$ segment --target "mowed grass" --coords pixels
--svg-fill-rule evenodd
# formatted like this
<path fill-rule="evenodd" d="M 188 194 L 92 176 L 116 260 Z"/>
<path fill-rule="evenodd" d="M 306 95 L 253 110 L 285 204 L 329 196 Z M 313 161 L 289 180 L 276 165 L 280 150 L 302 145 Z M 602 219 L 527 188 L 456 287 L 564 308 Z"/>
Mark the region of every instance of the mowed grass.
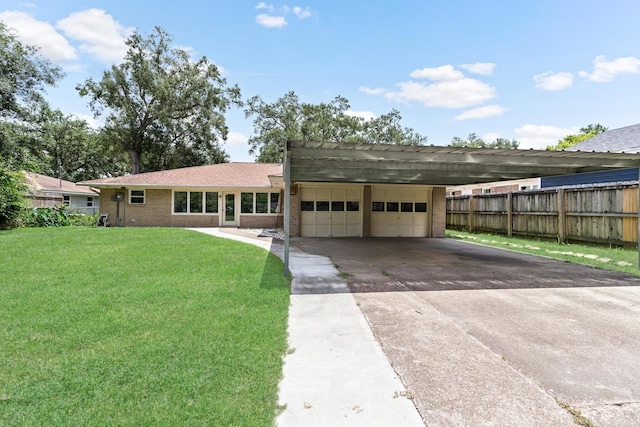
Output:
<path fill-rule="evenodd" d="M 473 234 L 452 230 L 446 230 L 447 237 L 458 239 L 480 244 L 543 256 L 575 263 L 589 265 L 597 268 L 618 271 L 640 276 L 638 269 L 638 251 L 612 247 L 592 246 L 573 244 L 561 244 L 556 242 L 509 237 L 489 234 Z"/>
<path fill-rule="evenodd" d="M 287 349 L 286 330 L 290 286 L 283 276 L 283 264 L 277 257 L 257 247 L 181 229 L 86 228 L 68 227 L 43 229 L 20 229 L 0 232 L 0 426 L 45 425 L 74 426 L 136 425 L 265 426 L 274 423 L 277 407 L 277 386 L 281 375 L 282 358 Z"/>

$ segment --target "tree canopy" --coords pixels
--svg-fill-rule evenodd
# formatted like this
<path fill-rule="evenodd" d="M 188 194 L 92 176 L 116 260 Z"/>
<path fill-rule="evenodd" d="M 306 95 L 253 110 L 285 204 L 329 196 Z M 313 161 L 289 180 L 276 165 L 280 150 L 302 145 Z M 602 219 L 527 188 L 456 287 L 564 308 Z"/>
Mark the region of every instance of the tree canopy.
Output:
<path fill-rule="evenodd" d="M 36 110 L 45 102 L 42 93 L 46 86 L 55 84 L 63 75 L 59 67 L 55 67 L 48 61 L 38 55 L 38 49 L 32 46 L 24 45 L 9 30 L 6 25 L 0 22 L 0 118 L 26 119 L 31 111 Z"/>
<path fill-rule="evenodd" d="M 608 130 L 609 129 L 596 122 L 596 124 L 590 124 L 584 127 L 580 128 L 580 134 L 568 135 L 563 138 L 564 139 L 558 140 L 558 144 L 549 146 L 545 149 L 552 151 L 558 151 L 566 149 L 570 147 Z"/>
<path fill-rule="evenodd" d="M 510 140 L 505 138 L 498 138 L 490 143 L 485 142 L 482 138 L 478 137 L 475 133 L 470 133 L 466 140 L 456 136 L 452 140 L 449 146 L 454 147 L 463 147 L 486 148 L 494 148 L 517 149 L 519 146 L 519 142 L 514 139 Z"/>
<path fill-rule="evenodd" d="M 419 134 L 410 128 L 400 126 L 401 117 L 397 109 L 370 120 L 348 114 L 350 106 L 346 98 L 339 96 L 327 103 L 314 104 L 301 102 L 295 92 L 290 91 L 273 103 L 267 103 L 258 96 L 254 96 L 246 102 L 245 114 L 246 118 L 253 117 L 254 135 L 249 138 L 250 154 L 258 154 L 257 162 L 281 162 L 283 158 L 284 144 L 288 140 L 367 143 L 379 143 L 421 145 L 426 143 L 427 137 Z"/>
<path fill-rule="evenodd" d="M 128 50 L 123 63 L 105 71 L 100 82 L 90 78 L 76 88 L 81 95 L 90 97 L 89 106 L 97 116 L 107 111 L 104 130 L 108 137 L 129 154 L 132 173 L 228 161 L 228 156 L 221 147 L 220 141 L 227 139 L 228 129 L 223 115 L 233 104 L 240 105 L 240 91 L 237 86 L 228 87 L 215 64 L 208 61 L 205 56 L 194 62 L 185 50 L 170 46 L 174 38 L 160 27 L 155 27 L 155 31 L 146 37 L 137 32 L 127 40 Z"/>

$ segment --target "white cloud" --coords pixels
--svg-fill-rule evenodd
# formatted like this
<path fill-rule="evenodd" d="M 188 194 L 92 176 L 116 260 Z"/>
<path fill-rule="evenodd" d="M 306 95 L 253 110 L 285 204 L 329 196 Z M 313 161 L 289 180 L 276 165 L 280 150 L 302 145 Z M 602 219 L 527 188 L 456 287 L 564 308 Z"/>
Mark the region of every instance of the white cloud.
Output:
<path fill-rule="evenodd" d="M 228 134 L 226 142 L 227 145 L 243 145 L 248 143 L 248 137 L 242 133 L 238 132 L 230 131 Z"/>
<path fill-rule="evenodd" d="M 413 102 L 411 101 L 419 102 L 429 107 L 456 108 L 463 108 L 478 105 L 496 96 L 494 88 L 478 80 L 467 78 L 463 78 L 458 80 L 447 80 L 429 84 L 425 84 L 411 81 L 398 83 L 400 90 L 395 92 L 388 92 L 383 95 L 388 99 L 398 101 Z"/>
<path fill-rule="evenodd" d="M 68 17 L 58 21 L 56 26 L 64 32 L 67 37 L 81 41 L 80 50 L 84 51 L 96 59 L 106 62 L 121 62 L 125 55 L 127 50 L 125 42 L 126 38 L 133 32 L 133 28 L 125 28 L 103 10 L 97 9 L 89 9 L 71 14 Z"/>
<path fill-rule="evenodd" d="M 569 72 L 562 72 L 556 73 L 549 71 L 544 73 L 540 74 L 534 76 L 535 87 L 550 91 L 555 91 L 565 89 L 569 87 L 573 84 L 573 74 Z"/>
<path fill-rule="evenodd" d="M 410 77 L 415 78 L 426 78 L 432 80 L 440 81 L 445 80 L 458 80 L 466 78 L 463 73 L 459 71 L 454 69 L 453 65 L 444 65 L 439 67 L 431 68 L 426 68 L 415 70 L 410 73 Z"/>
<path fill-rule="evenodd" d="M 268 5 L 268 4 L 264 2 L 260 2 L 256 7 L 256 9 L 265 9 L 271 12 L 273 12 L 274 9 L 272 5 Z"/>
<path fill-rule="evenodd" d="M 544 125 L 539 125 L 527 124 L 514 130 L 520 143 L 519 148 L 524 149 L 545 149 L 549 145 L 555 145 L 561 139 L 570 134 L 575 134 L 579 132 L 579 127 L 575 126 L 571 127 L 563 128 Z"/>
<path fill-rule="evenodd" d="M 370 121 L 376 118 L 376 116 L 373 112 L 369 111 L 355 111 L 349 110 L 344 112 L 344 114 L 348 116 L 357 117 L 364 119 L 366 121 Z"/>
<path fill-rule="evenodd" d="M 486 63 L 476 62 L 478 63 L 467 64 L 463 64 L 459 66 L 471 72 L 476 74 L 485 75 L 489 76 L 493 74 L 493 70 L 495 69 L 496 65 L 495 63 Z"/>
<path fill-rule="evenodd" d="M 369 95 L 381 95 L 388 91 L 387 89 L 381 88 L 371 88 L 363 86 L 358 89 L 362 92 Z"/>
<path fill-rule="evenodd" d="M 481 107 L 466 111 L 456 116 L 455 115 L 455 120 L 464 120 L 471 119 L 484 118 L 494 116 L 499 116 L 507 110 L 499 105 L 489 105 Z"/>
<path fill-rule="evenodd" d="M 293 12 L 299 19 L 303 19 L 307 18 L 311 15 L 311 11 L 308 7 L 304 8 L 298 6 L 294 6 L 296 7 L 293 7 Z"/>
<path fill-rule="evenodd" d="M 85 114 L 77 113 L 71 113 L 72 116 L 80 120 L 86 121 L 88 125 L 93 129 L 98 129 L 104 124 L 102 120 L 96 119 L 94 116 Z"/>
<path fill-rule="evenodd" d="M 52 25 L 46 22 L 39 21 L 27 13 L 16 11 L 5 11 L 0 13 L 0 21 L 2 21 L 8 26 L 14 29 L 18 38 L 27 45 L 39 47 L 41 55 L 55 63 L 60 63 L 77 59 L 77 55 L 76 51 L 62 35 L 58 33 Z"/>
<path fill-rule="evenodd" d="M 492 142 L 496 140 L 496 139 L 500 137 L 500 134 L 496 132 L 488 132 L 482 138 L 484 141 L 488 142 Z"/>
<path fill-rule="evenodd" d="M 632 74 L 640 74 L 640 58 L 632 57 L 621 57 L 611 61 L 607 61 L 606 57 L 601 55 L 596 57 L 593 62 L 594 64 L 594 69 L 592 73 L 581 71 L 579 72 L 580 76 L 590 81 L 597 82 L 608 82 L 614 80 L 617 74 L 627 73 Z"/>
<path fill-rule="evenodd" d="M 268 28 L 280 28 L 286 26 L 287 24 L 285 17 L 281 16 L 277 16 L 265 14 L 260 14 L 256 16 L 256 21 L 258 24 Z"/>

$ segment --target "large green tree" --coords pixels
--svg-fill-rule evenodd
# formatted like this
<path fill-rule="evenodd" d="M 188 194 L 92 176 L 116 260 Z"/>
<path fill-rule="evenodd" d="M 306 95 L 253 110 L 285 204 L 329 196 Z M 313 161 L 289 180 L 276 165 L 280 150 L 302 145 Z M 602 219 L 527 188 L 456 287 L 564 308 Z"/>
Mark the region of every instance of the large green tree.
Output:
<path fill-rule="evenodd" d="M 28 119 L 30 110 L 37 110 L 38 106 L 45 103 L 43 92 L 46 86 L 52 85 L 63 76 L 60 68 L 53 66 L 50 62 L 38 55 L 38 48 L 22 44 L 4 23 L 0 22 L 0 118 Z"/>
<path fill-rule="evenodd" d="M 228 157 L 220 145 L 221 140 L 225 140 L 229 131 L 223 114 L 234 104 L 240 105 L 240 92 L 237 86 L 229 87 L 216 66 L 204 57 L 194 62 L 186 50 L 172 47 L 173 37 L 158 26 L 154 31 L 146 37 L 136 32 L 127 40 L 128 50 L 123 63 L 105 71 L 100 81 L 89 79 L 76 87 L 80 95 L 90 97 L 89 105 L 97 116 L 106 111 L 105 131 L 122 149 L 129 153 L 132 173 L 226 161 Z"/>
<path fill-rule="evenodd" d="M 552 151 L 561 151 L 586 140 L 592 137 L 604 132 L 609 129 L 596 122 L 596 124 L 590 124 L 584 127 L 580 128 L 580 134 L 573 134 L 565 136 L 563 139 L 559 140 L 557 144 L 548 146 L 546 149 Z"/>
<path fill-rule="evenodd" d="M 301 102 L 296 92 L 290 91 L 273 103 L 267 103 L 258 96 L 251 97 L 246 103 L 245 117 L 253 117 L 254 135 L 249 138 L 250 154 L 258 154 L 257 162 L 282 162 L 284 145 L 287 140 L 369 143 L 406 144 L 419 145 L 426 143 L 427 139 L 410 128 L 400 126 L 401 117 L 399 112 L 395 110 L 370 120 L 348 114 L 350 104 L 346 98 L 339 96 L 327 103 L 314 104 Z"/>
<path fill-rule="evenodd" d="M 505 138 L 497 138 L 492 142 L 488 143 L 474 133 L 468 135 L 466 140 L 456 136 L 452 140 L 449 146 L 454 147 L 463 147 L 486 148 L 494 148 L 517 149 L 519 146 L 519 142 L 514 139 L 510 140 Z"/>

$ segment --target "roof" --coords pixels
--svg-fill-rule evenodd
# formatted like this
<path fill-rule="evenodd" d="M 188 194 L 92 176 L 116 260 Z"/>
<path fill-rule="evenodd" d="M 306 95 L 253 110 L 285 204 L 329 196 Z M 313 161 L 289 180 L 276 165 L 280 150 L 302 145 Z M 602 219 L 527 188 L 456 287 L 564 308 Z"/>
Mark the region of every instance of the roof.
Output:
<path fill-rule="evenodd" d="M 640 124 L 636 124 L 620 128 L 606 131 L 575 145 L 569 148 L 570 151 L 587 151 L 610 152 L 620 152 L 635 153 L 640 152 Z"/>
<path fill-rule="evenodd" d="M 75 183 L 57 178 L 32 172 L 24 172 L 28 185 L 33 191 L 38 192 L 59 193 L 73 195 L 77 195 L 98 196 L 97 192 L 89 188 L 79 186 Z"/>
<path fill-rule="evenodd" d="M 267 163 L 222 163 L 216 164 L 144 173 L 119 177 L 107 178 L 81 182 L 80 185 L 87 185 L 99 188 L 106 187 L 139 186 L 150 187 L 271 187 L 270 176 L 278 175 L 282 176 L 283 170 L 281 164 Z"/>
<path fill-rule="evenodd" d="M 288 141 L 286 157 L 289 161 L 289 182 L 352 182 L 414 184 L 445 186 L 558 175 L 635 167 L 640 164 L 640 154 L 588 152 L 480 148 L 436 146 L 420 146 Z"/>

